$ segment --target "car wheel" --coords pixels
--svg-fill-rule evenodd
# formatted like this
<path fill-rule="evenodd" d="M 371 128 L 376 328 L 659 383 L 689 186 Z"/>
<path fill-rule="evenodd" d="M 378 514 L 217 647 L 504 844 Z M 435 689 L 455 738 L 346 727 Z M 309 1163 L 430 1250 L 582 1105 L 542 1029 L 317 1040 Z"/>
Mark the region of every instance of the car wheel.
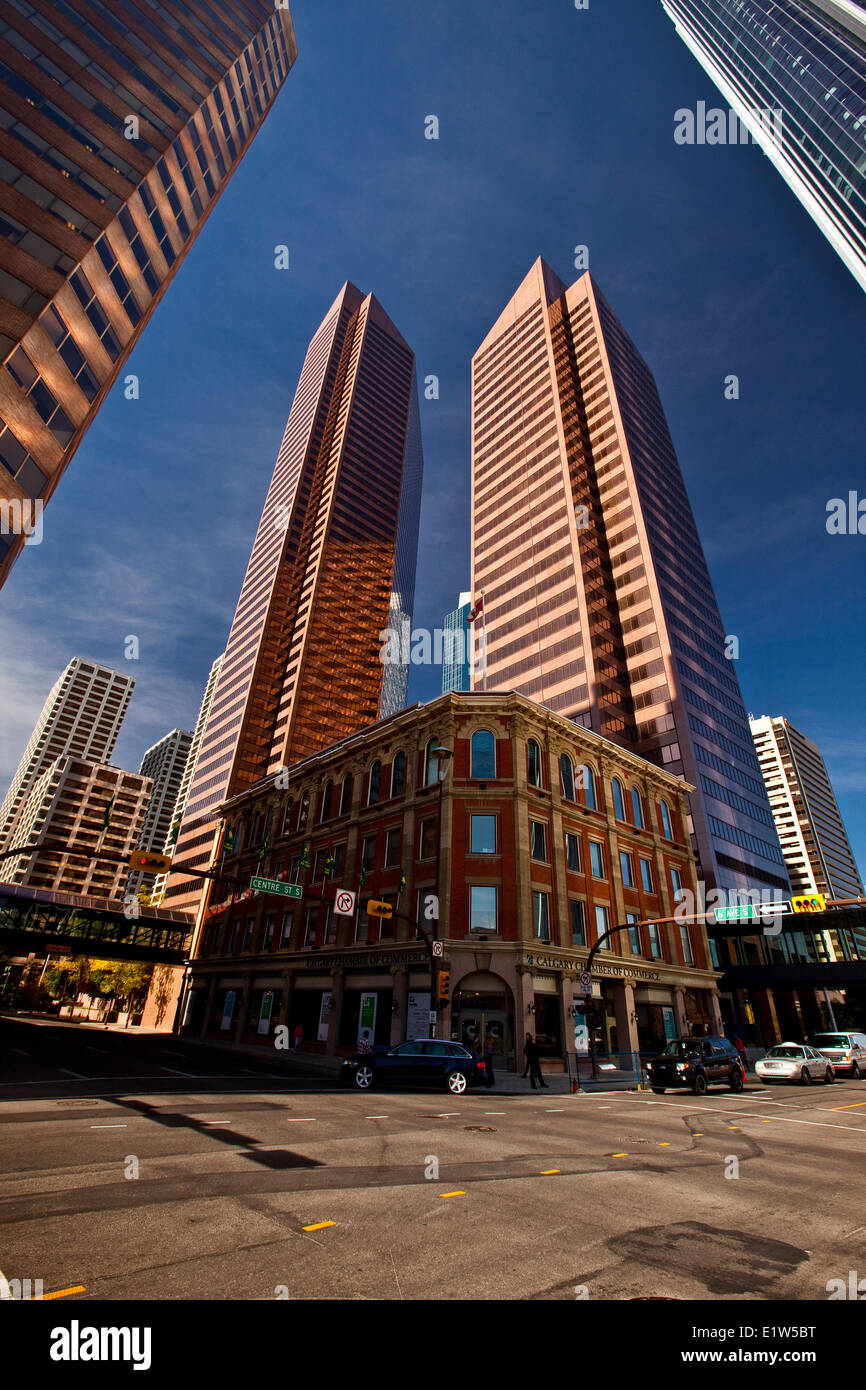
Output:
<path fill-rule="evenodd" d="M 806 1085 L 810 1085 L 812 1080 L 811 1075 L 807 1067 L 803 1067 L 801 1070 L 800 1079 L 802 1084 Z"/>
<path fill-rule="evenodd" d="M 832 1068 L 828 1067 L 825 1072 L 824 1079 L 825 1084 L 828 1084 L 834 1081 L 834 1074 Z"/>
<path fill-rule="evenodd" d="M 707 1092 L 707 1080 L 706 1075 L 702 1072 L 698 1072 L 695 1077 L 692 1088 L 694 1094 L 699 1095 L 705 1095 Z"/>
<path fill-rule="evenodd" d="M 369 1089 L 373 1082 L 373 1073 L 371 1068 L 367 1065 L 360 1065 L 355 1074 L 355 1083 L 358 1088 L 363 1089 Z"/>
<path fill-rule="evenodd" d="M 744 1083 L 744 1077 L 743 1073 L 739 1067 L 734 1067 L 731 1072 L 729 1081 L 730 1091 L 738 1093 L 742 1091 Z"/>
<path fill-rule="evenodd" d="M 652 1091 L 656 1094 L 665 1094 L 665 1088 L 656 1086 L 652 1086 Z"/>
<path fill-rule="evenodd" d="M 453 1094 L 458 1095 L 462 1094 L 467 1090 L 468 1082 L 466 1075 L 460 1071 L 452 1071 L 447 1078 L 447 1084 L 449 1091 Z"/>

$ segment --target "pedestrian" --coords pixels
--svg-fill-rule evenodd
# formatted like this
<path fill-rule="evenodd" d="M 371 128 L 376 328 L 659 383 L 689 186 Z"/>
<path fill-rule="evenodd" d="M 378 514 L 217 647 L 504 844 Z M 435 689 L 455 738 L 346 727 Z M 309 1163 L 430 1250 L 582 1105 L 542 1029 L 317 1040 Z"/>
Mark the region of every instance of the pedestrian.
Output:
<path fill-rule="evenodd" d="M 540 1054 L 537 1039 L 531 1039 L 528 1045 L 529 1049 L 529 1072 L 532 1088 L 536 1090 L 536 1081 L 542 1088 L 547 1089 L 547 1084 L 544 1082 L 540 1064 Z"/>
<path fill-rule="evenodd" d="M 358 1044 L 358 1054 L 369 1055 L 372 1051 L 369 1030 L 364 1029 Z"/>
<path fill-rule="evenodd" d="M 301 1023 L 297 1023 L 295 1026 L 293 1035 L 294 1045 L 294 1050 L 299 1050 L 303 1040 L 303 1027 Z"/>
<path fill-rule="evenodd" d="M 489 1050 L 484 1053 L 485 1075 L 485 1084 L 490 1089 L 494 1084 L 495 1079 L 493 1065 L 493 1053 Z"/>
<path fill-rule="evenodd" d="M 746 1051 L 744 1042 L 741 1036 L 738 1033 L 734 1038 L 734 1043 L 741 1055 L 744 1065 L 747 1059 L 746 1056 Z"/>
<path fill-rule="evenodd" d="M 530 1069 L 530 1056 L 533 1043 L 532 1034 L 527 1032 L 525 1036 L 525 1044 L 524 1048 L 525 1066 L 522 1076 L 524 1079 L 529 1075 Z"/>

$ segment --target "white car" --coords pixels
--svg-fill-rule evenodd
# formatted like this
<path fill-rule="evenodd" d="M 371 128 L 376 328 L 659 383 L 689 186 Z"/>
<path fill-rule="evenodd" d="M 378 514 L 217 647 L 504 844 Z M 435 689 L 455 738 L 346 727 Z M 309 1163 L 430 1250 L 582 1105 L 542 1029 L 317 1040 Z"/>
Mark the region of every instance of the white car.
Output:
<path fill-rule="evenodd" d="M 834 1032 L 817 1034 L 813 1039 L 813 1046 L 833 1064 L 834 1070 L 849 1072 L 855 1080 L 866 1076 L 866 1035 L 861 1032 Z"/>
<path fill-rule="evenodd" d="M 764 1082 L 781 1081 L 788 1082 L 798 1080 L 804 1084 L 810 1084 L 814 1079 L 828 1083 L 834 1081 L 834 1069 L 828 1058 L 808 1045 L 789 1043 L 783 1043 L 770 1049 L 764 1057 L 756 1062 L 755 1069 L 757 1076 Z"/>

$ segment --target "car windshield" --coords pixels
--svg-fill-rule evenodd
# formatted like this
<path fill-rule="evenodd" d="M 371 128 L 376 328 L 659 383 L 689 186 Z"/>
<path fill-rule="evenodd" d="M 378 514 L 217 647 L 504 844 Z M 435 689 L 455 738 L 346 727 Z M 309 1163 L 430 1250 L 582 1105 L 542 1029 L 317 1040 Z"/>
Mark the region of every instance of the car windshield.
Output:
<path fill-rule="evenodd" d="M 665 1056 L 686 1057 L 690 1057 L 699 1055 L 701 1047 L 701 1040 L 677 1040 L 668 1042 L 661 1055 Z"/>
<path fill-rule="evenodd" d="M 801 1058 L 803 1055 L 803 1048 L 792 1046 L 778 1046 L 773 1048 L 766 1054 L 768 1058 Z"/>
<path fill-rule="evenodd" d="M 817 1048 L 828 1047 L 844 1047 L 848 1046 L 848 1039 L 847 1035 L 836 1033 L 824 1033 L 816 1036 L 813 1041 L 813 1045 Z"/>

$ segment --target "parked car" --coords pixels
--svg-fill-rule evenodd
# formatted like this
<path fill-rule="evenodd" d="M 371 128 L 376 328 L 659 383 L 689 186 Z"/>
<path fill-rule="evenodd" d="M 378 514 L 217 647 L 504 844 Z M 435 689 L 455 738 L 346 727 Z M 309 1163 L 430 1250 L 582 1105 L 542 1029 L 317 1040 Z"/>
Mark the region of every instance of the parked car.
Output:
<path fill-rule="evenodd" d="M 697 1095 L 704 1095 L 711 1084 L 727 1084 L 732 1091 L 738 1092 L 742 1090 L 745 1078 L 744 1063 L 736 1047 L 727 1038 L 716 1036 L 688 1038 L 669 1042 L 661 1053 L 648 1063 L 648 1073 L 652 1091 L 660 1094 L 669 1088 L 690 1089 Z"/>
<path fill-rule="evenodd" d="M 827 1058 L 811 1046 L 803 1044 L 785 1043 L 772 1047 L 756 1064 L 755 1070 L 759 1078 L 765 1082 L 783 1081 L 788 1082 L 798 1080 L 803 1084 L 811 1084 L 812 1080 L 820 1080 L 828 1083 L 834 1081 L 834 1068 Z"/>
<path fill-rule="evenodd" d="M 812 1040 L 812 1046 L 832 1062 L 835 1073 L 842 1071 L 849 1073 L 855 1079 L 866 1076 L 866 1034 L 859 1032 L 824 1032 L 816 1035 Z"/>
<path fill-rule="evenodd" d="M 463 1094 L 471 1085 L 486 1084 L 486 1064 L 461 1044 L 431 1039 L 415 1039 L 386 1050 L 365 1054 L 360 1053 L 343 1061 L 340 1080 L 363 1091 L 377 1085 L 437 1086 L 445 1088 L 455 1095 Z"/>

